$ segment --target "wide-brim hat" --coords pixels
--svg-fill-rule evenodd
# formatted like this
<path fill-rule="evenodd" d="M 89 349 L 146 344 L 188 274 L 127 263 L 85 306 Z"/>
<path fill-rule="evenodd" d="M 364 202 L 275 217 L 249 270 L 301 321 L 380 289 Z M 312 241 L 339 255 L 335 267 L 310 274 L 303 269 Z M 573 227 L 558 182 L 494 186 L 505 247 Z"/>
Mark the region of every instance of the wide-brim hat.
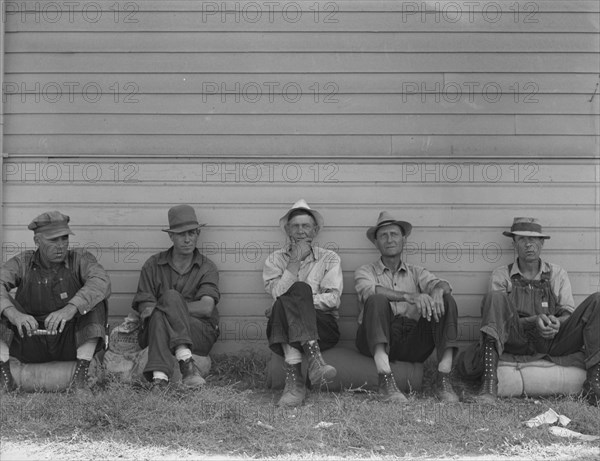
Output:
<path fill-rule="evenodd" d="M 207 224 L 199 224 L 195 211 L 190 205 L 178 205 L 169 209 L 168 213 L 169 229 L 162 229 L 163 232 L 176 233 L 182 233 L 205 226 Z"/>
<path fill-rule="evenodd" d="M 293 205 L 279 220 L 279 225 L 283 230 L 287 223 L 291 213 L 297 210 L 303 210 L 307 211 L 311 215 L 312 215 L 320 229 L 324 227 L 324 220 L 321 214 L 317 211 L 311 208 L 304 199 L 301 199 L 296 202 Z"/>
<path fill-rule="evenodd" d="M 546 239 L 550 239 L 549 235 L 543 233 L 542 227 L 538 220 L 539 219 L 528 217 L 515 217 L 510 231 L 504 231 L 503 235 L 510 237 L 517 236 L 515 235 L 522 236 L 536 237 Z"/>
<path fill-rule="evenodd" d="M 412 225 L 406 221 L 402 221 L 398 220 L 391 216 L 391 214 L 386 211 L 381 211 L 375 225 L 371 227 L 367 230 L 366 234 L 368 238 L 371 242 L 375 243 L 376 239 L 376 234 L 378 229 L 384 226 L 394 224 L 399 226 L 402 230 L 405 237 L 409 236 L 412 230 Z"/>
<path fill-rule="evenodd" d="M 41 235 L 46 238 L 51 239 L 67 235 L 75 235 L 70 229 L 68 225 L 70 219 L 69 215 L 65 215 L 58 211 L 52 211 L 43 213 L 32 220 L 27 229 L 34 231 L 34 235 Z"/>

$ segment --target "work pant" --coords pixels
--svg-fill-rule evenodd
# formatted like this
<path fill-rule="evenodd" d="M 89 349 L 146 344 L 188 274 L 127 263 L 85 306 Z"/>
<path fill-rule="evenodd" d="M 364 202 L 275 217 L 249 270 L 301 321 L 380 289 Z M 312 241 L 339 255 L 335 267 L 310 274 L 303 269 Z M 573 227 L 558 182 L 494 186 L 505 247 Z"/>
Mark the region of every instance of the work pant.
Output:
<path fill-rule="evenodd" d="M 534 323 L 523 328 L 515 307 L 507 294 L 501 291 L 492 291 L 485 296 L 482 305 L 481 333 L 489 336 L 495 339 L 496 347 L 499 354 L 505 352 L 517 355 L 538 355 L 554 357 L 561 357 L 577 352 L 584 346 L 585 367 L 589 369 L 600 362 L 600 292 L 591 295 L 584 300 L 561 326 L 557 334 L 551 339 L 542 339 Z M 483 366 L 481 360 L 483 349 L 480 342 L 466 350 L 460 357 L 459 370 L 462 375 L 468 378 L 478 378 L 483 372 Z M 573 364 L 566 362 L 558 362 L 562 365 L 568 366 Z"/>
<path fill-rule="evenodd" d="M 355 345 L 361 354 L 373 357 L 376 344 L 384 344 L 388 353 L 390 361 L 424 362 L 436 347 L 438 362 L 442 358 L 444 351 L 448 348 L 457 348 L 457 323 L 458 317 L 456 301 L 450 294 L 443 295 L 445 313 L 437 323 L 433 318 L 429 321 L 422 317 L 417 320 L 399 315 L 394 315 L 389 300 L 383 295 L 377 294 L 369 297 L 364 306 L 362 323 L 358 327 Z"/>
<path fill-rule="evenodd" d="M 316 309 L 313 303 L 313 296 L 311 287 L 303 282 L 295 282 L 286 293 L 277 298 L 273 305 L 267 326 L 267 334 L 270 349 L 280 356 L 284 356 L 282 344 L 287 344 L 302 352 L 302 343 L 307 341 L 318 340 L 319 347 L 323 351 L 334 347 L 339 340 L 340 334 L 336 318 L 331 315 Z"/>
<path fill-rule="evenodd" d="M 181 294 L 172 289 L 165 292 L 158 301 L 150 317 L 146 319 L 138 336 L 139 345 L 143 348 L 148 347 L 148 361 L 143 373 L 147 380 L 152 380 L 153 371 L 160 371 L 171 377 L 175 362 L 174 356 L 176 349 L 180 346 L 188 347 L 195 355 L 207 356 L 219 335 L 218 325 L 214 324 L 210 319 L 198 318 L 190 315 L 185 300 Z"/>

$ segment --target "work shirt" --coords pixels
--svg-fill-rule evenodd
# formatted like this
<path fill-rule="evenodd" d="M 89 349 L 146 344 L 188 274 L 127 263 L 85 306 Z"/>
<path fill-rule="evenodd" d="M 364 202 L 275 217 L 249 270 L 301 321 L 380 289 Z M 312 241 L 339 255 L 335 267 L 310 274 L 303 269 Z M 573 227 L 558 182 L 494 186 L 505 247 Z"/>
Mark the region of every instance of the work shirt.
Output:
<path fill-rule="evenodd" d="M 355 289 L 361 304 L 358 323 L 362 323 L 363 309 L 364 304 L 368 298 L 376 293 L 376 288 L 379 286 L 396 291 L 411 293 L 426 293 L 430 296 L 438 283 L 447 281 L 439 278 L 424 268 L 402 262 L 397 270 L 393 272 L 383 264 L 380 258 L 376 262 L 360 266 L 355 272 Z M 394 314 L 417 320 L 422 316 L 415 305 L 406 302 L 390 301 L 390 305 Z"/>
<path fill-rule="evenodd" d="M 145 262 L 141 271 L 137 292 L 132 303 L 132 308 L 139 311 L 140 304 L 148 302 L 155 306 L 165 291 L 173 289 L 180 293 L 187 302 L 199 301 L 204 296 L 209 296 L 213 298 L 216 306 L 220 298 L 218 283 L 219 278 L 218 271 L 214 263 L 195 248 L 192 263 L 185 273 L 179 273 L 175 267 L 172 260 L 173 246 L 167 250 L 153 255 Z M 214 318 L 218 315 L 215 307 L 213 311 Z"/>
<path fill-rule="evenodd" d="M 68 270 L 80 280 L 83 286 L 74 293 L 60 292 L 55 294 L 59 299 L 66 300 L 71 304 L 75 306 L 80 314 L 84 315 L 93 309 L 98 304 L 109 297 L 111 292 L 109 275 L 92 254 L 82 249 L 68 250 L 67 256 L 62 263 L 53 264 L 49 267 L 45 267 L 41 260 L 40 250 L 28 250 L 17 255 L 7 261 L 0 270 L 0 317 L 5 309 L 13 306 L 9 292 L 14 288 L 18 289 L 31 271 L 38 270 L 48 274 L 47 284 L 60 291 L 62 279 L 55 280 L 62 268 Z M 46 306 L 20 306 L 28 313 L 32 309 L 44 311 Z"/>
<path fill-rule="evenodd" d="M 314 307 L 339 319 L 339 309 L 343 287 L 343 279 L 340 258 L 335 252 L 312 245 L 310 254 L 301 262 L 299 272 L 295 275 L 286 269 L 290 259 L 290 246 L 275 251 L 268 256 L 263 269 L 263 279 L 266 292 L 276 299 L 287 291 L 297 281 L 308 283 L 312 290 Z"/>
<path fill-rule="evenodd" d="M 550 287 L 558 305 L 559 310 L 565 310 L 572 314 L 575 308 L 570 281 L 567 272 L 560 266 L 540 260 L 540 269 L 533 280 L 538 281 L 542 279 L 542 273 L 549 274 Z M 510 271 L 508 265 L 502 266 L 494 270 L 490 279 L 489 286 L 489 291 L 502 291 L 508 293 L 513 292 L 513 285 L 510 278 L 518 274 L 525 278 L 519 269 L 516 259 Z"/>

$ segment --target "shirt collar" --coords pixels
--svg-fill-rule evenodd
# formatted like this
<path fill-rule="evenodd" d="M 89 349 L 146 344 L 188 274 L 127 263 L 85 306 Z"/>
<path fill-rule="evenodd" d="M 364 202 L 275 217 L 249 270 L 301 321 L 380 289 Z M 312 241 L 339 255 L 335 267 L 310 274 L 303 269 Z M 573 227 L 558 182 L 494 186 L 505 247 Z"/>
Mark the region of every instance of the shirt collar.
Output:
<path fill-rule="evenodd" d="M 551 269 L 548 263 L 540 258 L 540 269 L 539 271 L 534 278 L 535 279 L 541 278 L 541 274 L 551 272 Z M 512 266 L 511 270 L 508 277 L 512 277 L 514 275 L 518 274 L 524 277 L 519 268 L 518 262 L 518 258 L 516 258 Z"/>
<path fill-rule="evenodd" d="M 172 245 L 167 251 L 160 253 L 158 259 L 157 264 L 161 265 L 170 264 L 172 265 L 173 259 L 173 254 L 174 248 Z M 194 251 L 192 263 L 192 266 L 195 265 L 201 266 L 203 261 L 203 257 L 198 248 L 195 248 Z"/>
<path fill-rule="evenodd" d="M 377 272 L 378 275 L 382 275 L 386 270 L 391 270 L 383 264 L 381 257 L 376 261 L 375 266 L 375 268 Z M 406 264 L 405 261 L 401 261 L 401 263 L 399 267 L 396 272 L 400 272 L 403 271 L 408 272 L 408 269 Z"/>

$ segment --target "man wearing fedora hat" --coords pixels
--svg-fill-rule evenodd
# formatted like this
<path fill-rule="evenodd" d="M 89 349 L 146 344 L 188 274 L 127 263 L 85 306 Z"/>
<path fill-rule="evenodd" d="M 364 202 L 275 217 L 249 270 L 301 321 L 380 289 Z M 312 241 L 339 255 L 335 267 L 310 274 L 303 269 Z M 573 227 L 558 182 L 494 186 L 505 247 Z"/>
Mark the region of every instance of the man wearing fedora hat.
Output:
<path fill-rule="evenodd" d="M 270 254 L 265 262 L 263 277 L 265 288 L 276 302 L 264 312 L 268 319 L 267 334 L 271 350 L 284 358 L 284 368 L 286 376 L 284 392 L 278 403 L 282 406 L 298 406 L 303 402 L 306 392 L 301 370 L 302 352 L 308 357 L 308 377 L 313 385 L 319 385 L 336 376 L 336 369 L 324 362 L 321 352 L 336 345 L 340 336 L 337 322 L 343 284 L 340 258 L 335 252 L 317 246 L 314 240 L 324 223 L 322 215 L 309 207 L 305 200 L 300 199 L 279 220 L 280 227 L 285 231 L 290 241 L 289 245 Z"/>
<path fill-rule="evenodd" d="M 145 263 L 141 272 L 137 292 L 133 300 L 132 308 L 140 313 L 142 324 L 138 339 L 141 347 L 148 347 L 148 360 L 143 375 L 152 382 L 152 390 L 160 390 L 168 385 L 176 359 L 179 364 L 183 384 L 191 389 L 201 387 L 205 382 L 193 360 L 192 353 L 206 357 L 219 336 L 217 303 L 220 297 L 218 286 L 218 273 L 216 265 L 196 249 L 201 227 L 206 224 L 199 224 L 194 209 L 188 205 L 179 205 L 171 208 L 168 213 L 169 228 L 162 231 L 167 232 L 173 244 L 169 249 L 151 256 Z"/>
<path fill-rule="evenodd" d="M 69 235 L 73 235 L 68 224 L 71 218 L 57 211 L 41 213 L 29 224 L 28 229 L 34 231 L 34 239 L 37 249 L 24 251 L 7 261 L 0 270 L 0 389 L 11 392 L 17 388 L 10 370 L 9 355 L 25 363 L 39 363 L 76 360 L 77 364 L 69 386 L 70 390 L 89 392 L 87 380 L 88 369 L 94 354 L 103 347 L 106 333 L 107 301 L 110 294 L 110 280 L 108 275 L 92 254 L 82 249 L 69 249 Z M 17 291 L 14 297 L 9 293 L 14 287 Z"/>
<path fill-rule="evenodd" d="M 373 357 L 379 377 L 379 395 L 382 400 L 401 403 L 407 401 L 406 396 L 398 389 L 390 367 L 390 361 L 424 362 L 435 348 L 437 352 L 438 368 L 436 383 L 436 394 L 444 402 L 457 402 L 458 398 L 452 387 L 450 376 L 454 351 L 457 347 L 457 308 L 448 282 L 438 278 L 426 269 L 406 263 L 402 258 L 403 248 L 412 228 L 410 223 L 396 219 L 384 210 L 379 216 L 375 225 L 367 229 L 367 236 L 380 252 L 381 256 L 376 262 L 360 266 L 355 272 L 355 289 L 363 306 L 359 315 L 356 347 L 362 354 Z"/>
<path fill-rule="evenodd" d="M 510 231 L 504 231 L 503 235 L 512 238 L 516 256 L 515 262 L 495 269 L 491 275 L 489 291 L 482 303 L 481 339 L 479 343 L 466 350 L 459 358 L 458 369 L 466 377 L 483 377 L 481 389 L 476 399 L 483 403 L 491 403 L 496 399 L 498 389 L 497 368 L 499 357 L 503 352 L 530 357 L 534 359 L 545 357 L 563 365 L 576 365 L 570 355 L 585 346 L 585 366 L 588 370 L 587 383 L 592 400 L 600 398 L 600 292 L 587 297 L 575 310 L 570 281 L 566 271 L 561 267 L 540 258 L 544 242 L 551 237 L 544 233 L 538 220 L 530 217 L 515 217 Z"/>

